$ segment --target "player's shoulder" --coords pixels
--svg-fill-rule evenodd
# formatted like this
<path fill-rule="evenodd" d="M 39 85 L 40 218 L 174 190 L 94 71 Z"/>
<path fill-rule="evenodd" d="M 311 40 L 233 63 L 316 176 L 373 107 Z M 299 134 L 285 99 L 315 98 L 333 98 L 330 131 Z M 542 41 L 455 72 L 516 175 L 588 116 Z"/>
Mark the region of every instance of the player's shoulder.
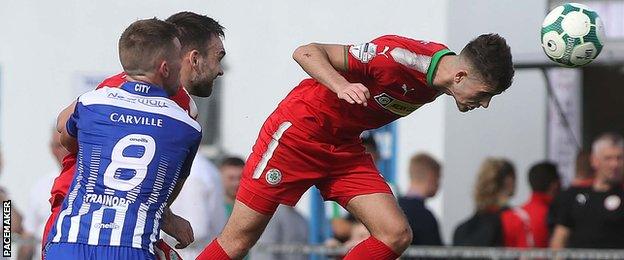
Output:
<path fill-rule="evenodd" d="M 446 45 L 438 42 L 427 40 L 420 40 L 398 35 L 388 34 L 390 35 L 385 35 L 375 38 L 372 42 L 379 45 L 385 45 L 389 46 L 402 47 L 408 49 L 429 50 L 433 51 L 437 51 L 443 49 L 449 49 Z"/>

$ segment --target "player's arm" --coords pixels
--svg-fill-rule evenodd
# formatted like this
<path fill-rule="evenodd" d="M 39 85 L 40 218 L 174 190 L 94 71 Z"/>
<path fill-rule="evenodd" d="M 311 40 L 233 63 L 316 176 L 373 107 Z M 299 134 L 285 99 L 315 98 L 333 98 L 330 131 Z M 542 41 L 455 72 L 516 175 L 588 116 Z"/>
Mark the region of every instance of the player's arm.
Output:
<path fill-rule="evenodd" d="M 313 78 L 337 94 L 338 98 L 342 99 L 352 104 L 358 103 L 367 106 L 367 99 L 371 96 L 368 90 L 362 83 L 349 83 L 337 70 L 346 71 L 348 68 L 348 62 L 347 58 L 348 52 L 348 46 L 343 45 L 311 43 L 306 45 L 301 46 L 296 49 L 293 54 L 293 59 Z"/>
<path fill-rule="evenodd" d="M 567 242 L 570 234 L 570 230 L 568 227 L 561 225 L 557 225 L 554 230 L 553 233 L 550 243 L 550 247 L 553 249 L 561 249 L 565 248 Z"/>
<path fill-rule="evenodd" d="M 171 210 L 169 205 L 171 205 L 169 202 L 173 202 L 179 193 L 184 183 L 185 179 L 181 179 L 178 183 L 174 188 L 174 190 L 169 199 L 167 206 L 164 210 L 162 219 L 162 223 L 161 227 L 162 231 L 169 235 L 177 240 L 178 244 L 175 245 L 175 248 L 180 249 L 186 248 L 189 245 L 194 241 L 194 233 L 191 225 L 189 221 L 178 215 L 174 214 Z"/>
<path fill-rule="evenodd" d="M 73 101 L 69 106 L 62 110 L 57 118 L 57 123 L 56 127 L 58 132 L 61 134 L 60 139 L 62 145 L 71 153 L 76 153 L 78 150 L 78 143 L 76 137 L 76 132 L 75 132 L 77 116 L 75 112 L 76 102 L 77 101 Z M 68 130 L 68 127 L 72 129 L 73 130 Z"/>

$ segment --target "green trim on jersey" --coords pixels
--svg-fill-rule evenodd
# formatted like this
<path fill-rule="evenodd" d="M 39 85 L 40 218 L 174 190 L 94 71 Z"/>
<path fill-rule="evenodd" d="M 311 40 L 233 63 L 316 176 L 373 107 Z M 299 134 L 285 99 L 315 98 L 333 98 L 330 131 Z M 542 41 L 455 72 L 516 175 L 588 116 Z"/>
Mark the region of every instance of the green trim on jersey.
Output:
<path fill-rule="evenodd" d="M 344 70 L 345 72 L 348 71 L 349 67 L 348 69 L 348 60 L 349 46 L 346 45 L 345 44 L 343 49 L 344 51 Z"/>
<path fill-rule="evenodd" d="M 443 56 L 451 54 L 451 55 L 455 55 L 455 53 L 447 49 L 443 49 L 438 51 L 432 56 L 430 64 L 428 68 L 426 79 L 427 79 L 427 83 L 429 86 L 433 86 L 433 78 L 437 69 L 438 63 Z"/>

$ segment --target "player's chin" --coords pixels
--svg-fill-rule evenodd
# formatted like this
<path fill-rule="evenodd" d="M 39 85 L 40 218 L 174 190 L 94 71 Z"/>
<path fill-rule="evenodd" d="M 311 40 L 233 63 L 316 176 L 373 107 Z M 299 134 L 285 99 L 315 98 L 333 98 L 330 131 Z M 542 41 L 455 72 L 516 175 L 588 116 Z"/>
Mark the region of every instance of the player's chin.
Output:
<path fill-rule="evenodd" d="M 463 113 L 470 111 L 472 109 L 470 109 L 466 106 L 465 106 L 458 104 L 457 106 L 459 111 Z"/>
<path fill-rule="evenodd" d="M 196 89 L 195 93 L 190 93 L 193 94 L 194 96 L 203 97 L 209 97 L 212 93 L 213 86 L 211 81 L 206 83 L 202 84 L 196 88 Z"/>

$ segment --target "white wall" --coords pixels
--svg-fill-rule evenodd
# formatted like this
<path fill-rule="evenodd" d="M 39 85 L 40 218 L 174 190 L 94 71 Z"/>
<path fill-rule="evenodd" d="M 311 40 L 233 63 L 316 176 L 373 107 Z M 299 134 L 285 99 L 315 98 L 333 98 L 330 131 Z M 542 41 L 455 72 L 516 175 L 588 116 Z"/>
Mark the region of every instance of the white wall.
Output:
<path fill-rule="evenodd" d="M 481 109 L 464 114 L 458 111 L 454 102 L 447 102 L 445 119 L 444 174 L 442 185 L 444 191 L 443 218 L 440 222 L 445 240 L 450 243 L 452 232 L 458 223 L 473 213 L 472 190 L 478 168 L 486 156 L 500 156 L 508 158 L 515 164 L 517 173 L 517 192 L 512 204 L 517 205 L 526 200 L 529 193 L 526 173 L 531 164 L 546 158 L 546 95 L 544 82 L 539 72 L 532 70 L 517 70 L 513 85 L 505 93 L 493 98 L 489 108 L 485 110 Z M 459 50 L 471 39 L 482 33 L 496 32 L 505 37 L 512 50 L 513 55 L 541 52 L 539 37 L 539 30 L 546 8 L 546 1 L 538 0 L 523 1 L 501 0 L 481 0 L 477 1 L 454 1 L 449 10 L 448 32 L 450 45 Z"/>
<path fill-rule="evenodd" d="M 224 148 L 230 153 L 247 156 L 263 121 L 279 102 L 305 75 L 291 58 L 292 51 L 299 45 L 311 42 L 359 43 L 368 41 L 382 34 L 400 34 L 413 37 L 439 41 L 445 41 L 446 1 L 417 2 L 401 1 L 386 3 L 355 1 L 174 1 L 58 1 L 10 0 L 0 2 L 0 21 L 4 34 L 0 37 L 1 101 L 1 138 L 5 164 L 0 184 L 8 187 L 17 205 L 23 205 L 28 197 L 28 189 L 37 178 L 55 167 L 46 145 L 54 118 L 61 109 L 75 98 L 75 78 L 82 73 L 112 73 L 120 70 L 117 56 L 116 45 L 119 35 L 128 24 L 137 19 L 155 16 L 162 18 L 181 10 L 190 10 L 213 17 L 226 27 L 225 47 L 228 54 L 225 59 L 226 71 L 219 84 L 224 90 L 222 133 Z M 400 147 L 400 169 L 405 169 L 407 156 L 413 151 L 421 149 L 431 150 L 440 157 L 442 153 L 442 105 L 438 103 L 421 109 L 399 124 L 403 142 Z M 430 134 L 437 134 L 436 138 L 429 138 Z"/>

